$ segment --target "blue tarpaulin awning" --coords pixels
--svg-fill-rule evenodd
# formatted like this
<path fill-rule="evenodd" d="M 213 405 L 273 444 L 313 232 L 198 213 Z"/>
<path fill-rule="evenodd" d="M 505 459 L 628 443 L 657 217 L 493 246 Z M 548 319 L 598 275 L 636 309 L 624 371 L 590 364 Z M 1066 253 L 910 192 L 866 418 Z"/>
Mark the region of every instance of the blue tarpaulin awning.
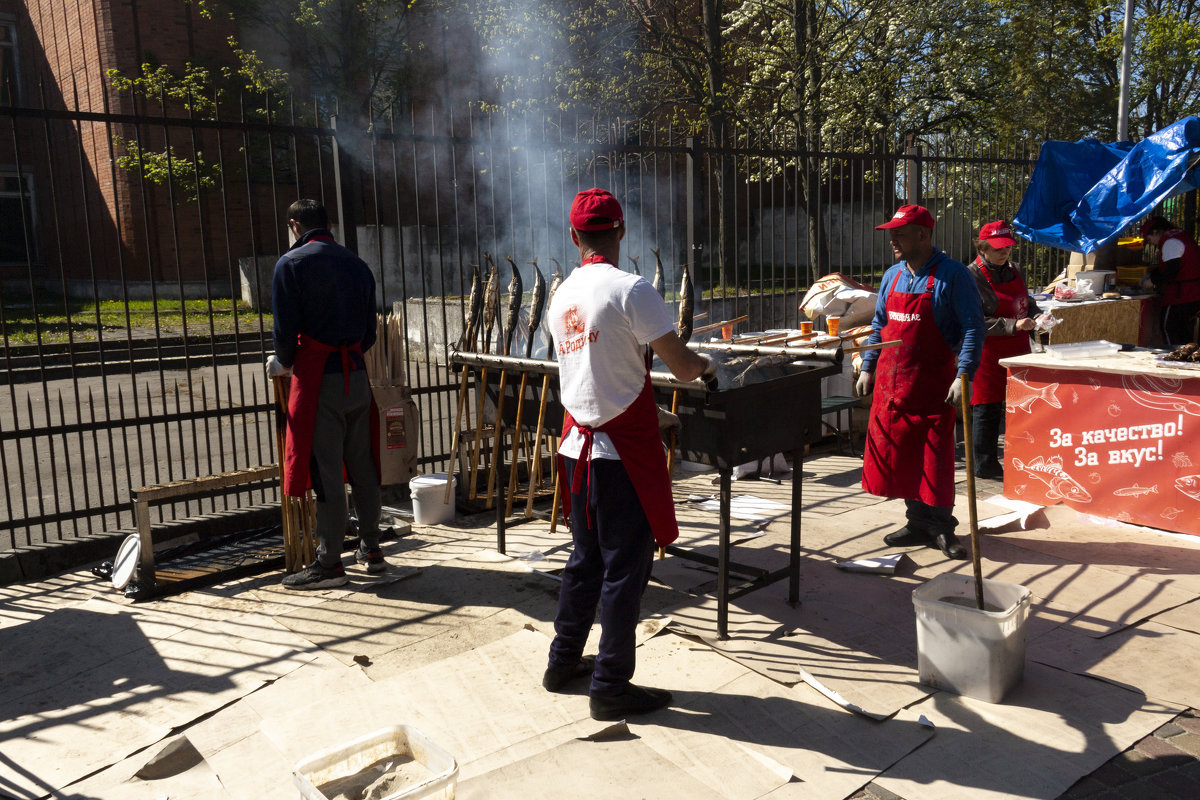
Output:
<path fill-rule="evenodd" d="M 1092 138 L 1071 142 L 1051 141 L 1043 145 L 1029 186 L 1013 221 L 1013 228 L 1022 236 L 1034 242 L 1086 254 L 1115 240 L 1132 224 L 1149 214 L 1162 200 L 1200 186 L 1200 118 L 1192 116 L 1170 125 L 1140 142 L 1103 143 Z"/>

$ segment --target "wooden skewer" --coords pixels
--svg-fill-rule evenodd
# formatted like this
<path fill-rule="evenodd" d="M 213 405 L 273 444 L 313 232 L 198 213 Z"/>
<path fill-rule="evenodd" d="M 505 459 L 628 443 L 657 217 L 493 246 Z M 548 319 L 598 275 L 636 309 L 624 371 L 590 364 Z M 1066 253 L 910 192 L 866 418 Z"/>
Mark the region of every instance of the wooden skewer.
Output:
<path fill-rule="evenodd" d="M 884 349 L 900 345 L 903 342 L 900 340 L 891 340 L 883 342 L 847 348 L 842 349 L 846 353 L 853 353 L 874 350 Z"/>
<path fill-rule="evenodd" d="M 732 319 L 706 325 L 693 330 L 693 335 L 704 333 L 731 325 L 735 325 L 747 322 L 749 319 L 749 315 L 743 315 Z"/>
<path fill-rule="evenodd" d="M 463 411 L 466 404 L 470 368 L 463 364 L 461 383 L 458 398 L 455 422 L 455 426 L 450 453 L 451 463 L 456 459 L 461 436 Z M 449 504 L 453 480 L 447 480 L 445 494 L 443 504 Z"/>
<path fill-rule="evenodd" d="M 508 517 L 512 512 L 517 483 L 518 464 L 517 463 L 521 432 L 522 417 L 528 378 L 528 371 L 522 371 L 515 417 L 513 433 L 512 452 L 509 464 L 509 477 L 505 513 Z"/>
<path fill-rule="evenodd" d="M 535 478 L 540 479 L 541 469 L 541 452 L 546 405 L 550 376 L 547 372 L 543 377 L 541 389 L 541 394 L 535 432 L 535 441 L 533 455 L 530 464 L 530 478 L 524 518 L 531 518 L 535 492 Z M 552 508 L 552 518 L 555 513 Z"/>

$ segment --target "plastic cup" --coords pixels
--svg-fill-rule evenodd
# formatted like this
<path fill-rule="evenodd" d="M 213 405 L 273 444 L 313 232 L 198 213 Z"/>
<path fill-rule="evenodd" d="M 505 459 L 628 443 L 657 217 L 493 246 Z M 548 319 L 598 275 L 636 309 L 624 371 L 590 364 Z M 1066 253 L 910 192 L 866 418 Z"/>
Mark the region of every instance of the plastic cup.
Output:
<path fill-rule="evenodd" d="M 722 338 L 727 340 L 732 339 L 733 335 L 733 324 L 722 326 L 721 330 L 721 334 Z"/>
<path fill-rule="evenodd" d="M 813 325 L 812 321 L 805 320 L 800 322 L 800 332 L 803 338 L 810 338 L 813 334 Z"/>
<path fill-rule="evenodd" d="M 840 327 L 840 316 L 828 316 L 826 319 L 827 333 L 832 336 L 838 336 Z"/>

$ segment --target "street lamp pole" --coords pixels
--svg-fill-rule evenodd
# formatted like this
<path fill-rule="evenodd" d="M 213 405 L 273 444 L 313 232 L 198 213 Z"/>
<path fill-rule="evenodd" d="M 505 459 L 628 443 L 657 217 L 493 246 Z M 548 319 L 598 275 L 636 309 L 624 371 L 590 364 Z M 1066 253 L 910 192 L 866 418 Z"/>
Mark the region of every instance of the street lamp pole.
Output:
<path fill-rule="evenodd" d="M 1128 137 L 1129 100 L 1130 64 L 1133 34 L 1133 12 L 1134 0 L 1126 0 L 1124 17 L 1119 100 L 1117 132 L 1117 141 L 1126 141 Z"/>

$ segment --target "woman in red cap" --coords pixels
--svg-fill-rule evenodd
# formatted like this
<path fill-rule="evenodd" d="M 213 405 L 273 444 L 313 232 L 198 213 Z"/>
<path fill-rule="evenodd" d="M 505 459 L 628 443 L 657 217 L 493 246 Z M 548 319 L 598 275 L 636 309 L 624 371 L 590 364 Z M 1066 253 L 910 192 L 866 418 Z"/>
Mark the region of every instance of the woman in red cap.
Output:
<path fill-rule="evenodd" d="M 972 433 L 975 476 L 982 478 L 1003 478 L 1003 464 L 998 455 L 998 438 L 1005 411 L 1006 369 L 999 364 L 1000 359 L 1029 353 L 1031 349 L 1029 333 L 1035 328 L 1034 318 L 1038 312 L 1036 304 L 1029 298 L 1023 270 L 1010 260 L 1011 251 L 1016 242 L 1007 221 L 998 220 L 982 225 L 976 244 L 977 256 L 969 266 L 979 290 L 986 324 L 986 333 L 981 360 L 972 388 Z"/>

